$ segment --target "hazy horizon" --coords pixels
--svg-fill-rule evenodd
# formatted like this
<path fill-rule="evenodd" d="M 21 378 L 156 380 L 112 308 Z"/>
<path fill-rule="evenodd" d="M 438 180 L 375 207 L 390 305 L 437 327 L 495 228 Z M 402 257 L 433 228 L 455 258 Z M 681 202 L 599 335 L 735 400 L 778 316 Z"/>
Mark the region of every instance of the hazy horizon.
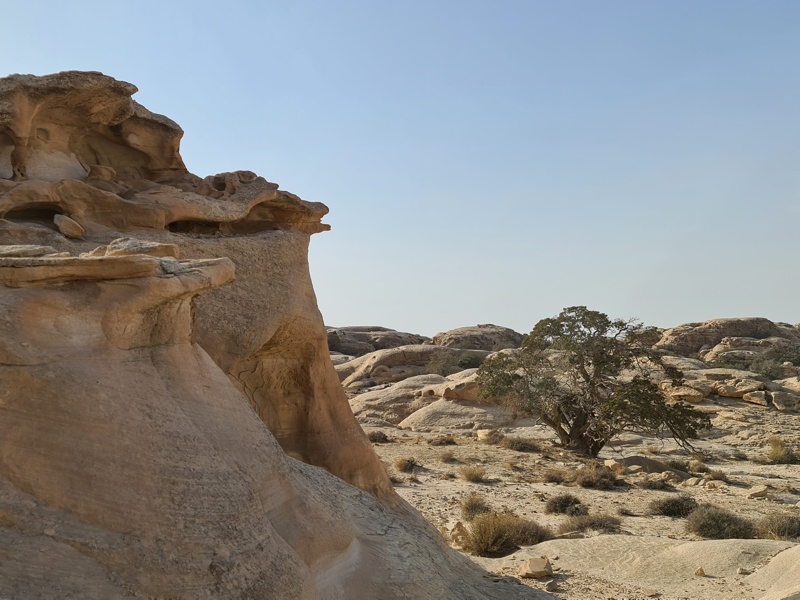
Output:
<path fill-rule="evenodd" d="M 189 170 L 202 176 L 230 170 L 252 170 L 303 198 L 329 205 L 332 231 L 311 237 L 310 268 L 324 322 L 337 326 L 373 324 L 428 335 L 466 325 L 493 323 L 526 332 L 538 321 L 574 304 L 663 328 L 713 318 L 757 316 L 792 323 L 800 321 L 796 223 L 800 214 L 800 65 L 800 3 L 790 1 L 546 1 L 377 3 L 362 1 L 193 2 L 110 4 L 93 0 L 74 5 L 34 0 L 5 7 L 6 31 L 0 42 L 1 74 L 96 70 L 137 85 L 136 101 L 176 121 L 186 131 L 181 151 Z"/>

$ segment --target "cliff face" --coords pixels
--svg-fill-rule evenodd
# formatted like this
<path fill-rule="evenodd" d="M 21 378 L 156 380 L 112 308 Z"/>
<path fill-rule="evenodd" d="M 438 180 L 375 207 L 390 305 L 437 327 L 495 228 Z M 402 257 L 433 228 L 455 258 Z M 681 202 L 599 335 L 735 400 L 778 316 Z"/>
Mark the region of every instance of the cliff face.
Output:
<path fill-rule="evenodd" d="M 182 130 L 171 119 L 152 113 L 131 99 L 136 87 L 97 73 L 68 72 L 42 77 L 15 75 L 0 81 L 0 244 L 26 243 L 45 244 L 66 251 L 89 251 L 122 235 L 174 245 L 187 257 L 230 257 L 238 272 L 237 281 L 224 290 L 206 295 L 197 305 L 196 339 L 250 401 L 283 448 L 292 456 L 321 467 L 391 503 L 397 501 L 384 472 L 350 410 L 328 357 L 325 332 L 308 273 L 307 252 L 309 235 L 329 228 L 320 222 L 327 209 L 323 204 L 304 201 L 249 171 L 226 173 L 201 179 L 187 171 L 178 151 Z"/>
<path fill-rule="evenodd" d="M 0 81 L 0 192 L 0 596 L 33 599 L 79 597 L 334 599 L 357 598 L 541 598 L 529 589 L 487 579 L 470 561 L 448 548 L 430 526 L 395 495 L 378 460 L 353 417 L 327 354 L 324 330 L 309 278 L 306 257 L 309 234 L 322 230 L 323 205 L 305 202 L 247 171 L 201 179 L 186 172 L 176 148 L 181 133 L 175 124 L 132 103 L 133 87 L 96 73 L 66 73 L 39 78 L 19 75 Z"/>

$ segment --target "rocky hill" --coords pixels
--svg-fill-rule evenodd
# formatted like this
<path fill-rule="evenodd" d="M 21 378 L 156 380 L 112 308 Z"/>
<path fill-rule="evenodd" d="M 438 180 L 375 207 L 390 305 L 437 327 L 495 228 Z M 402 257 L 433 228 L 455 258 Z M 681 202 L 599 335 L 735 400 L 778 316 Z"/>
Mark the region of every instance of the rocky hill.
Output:
<path fill-rule="evenodd" d="M 31 599 L 144 597 L 151 598 L 534 598 L 546 595 L 492 576 L 445 544 L 438 532 L 396 494 L 384 469 L 352 413 L 328 353 L 326 332 L 316 304 L 307 266 L 309 235 L 327 229 L 320 221 L 328 208 L 299 198 L 247 170 L 201 178 L 187 171 L 179 154 L 180 127 L 131 100 L 136 87 L 95 72 L 67 72 L 43 77 L 16 75 L 0 80 L 0 494 L 0 597 Z"/>

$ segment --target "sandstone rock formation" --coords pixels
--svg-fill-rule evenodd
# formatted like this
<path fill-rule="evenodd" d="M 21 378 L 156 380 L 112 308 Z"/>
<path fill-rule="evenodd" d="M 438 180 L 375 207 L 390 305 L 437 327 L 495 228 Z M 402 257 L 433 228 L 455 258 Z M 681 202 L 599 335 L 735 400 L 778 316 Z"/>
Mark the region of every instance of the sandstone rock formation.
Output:
<path fill-rule="evenodd" d="M 373 326 L 351 326 L 338 328 L 327 328 L 329 350 L 335 352 L 357 356 L 361 356 L 378 350 L 392 348 L 407 345 L 417 345 L 430 342 L 430 338 L 412 333 L 401 332 L 383 327 Z"/>
<path fill-rule="evenodd" d="M 455 348 L 494 351 L 510 348 L 518 348 L 521 344 L 524 337 L 523 335 L 509 328 L 488 324 L 480 324 L 476 326 L 464 327 L 436 334 L 433 338 L 434 345 Z"/>
<path fill-rule="evenodd" d="M 42 77 L 16 75 L 0 80 L 0 244 L 43 244 L 59 251 L 86 252 L 122 236 L 170 245 L 189 258 L 229 257 L 236 266 L 237 278 L 232 285 L 213 291 L 197 301 L 195 335 L 199 343 L 237 386 L 290 455 L 323 468 L 391 502 L 394 496 L 384 472 L 350 410 L 329 359 L 324 326 L 316 304 L 307 264 L 308 235 L 328 228 L 319 222 L 328 209 L 321 203 L 306 202 L 247 170 L 201 178 L 187 172 L 178 150 L 183 131 L 168 118 L 152 113 L 131 99 L 136 87 L 95 72 L 67 72 Z"/>
<path fill-rule="evenodd" d="M 70 597 L 335 599 L 358 598 L 538 598 L 546 595 L 487 577 L 464 557 L 446 547 L 439 534 L 393 492 L 382 467 L 353 416 L 329 358 L 325 331 L 311 287 L 306 257 L 309 234 L 323 230 L 324 205 L 304 201 L 246 170 L 202 179 L 187 172 L 178 152 L 181 129 L 130 100 L 137 88 L 98 73 L 69 72 L 45 77 L 15 76 L 0 81 L 0 493 L 0 596 L 35 600 Z"/>
<path fill-rule="evenodd" d="M 127 254 L 128 241 L 79 257 L 50 253 L 48 248 L 17 248 L 16 256 L 0 258 L 0 563 L 0 596 L 33 600 L 70 597 L 106 599 L 129 597 L 180 598 L 348 599 L 353 598 L 536 598 L 537 593 L 482 578 L 469 561 L 450 549 L 418 515 L 406 510 L 391 513 L 373 497 L 319 469 L 289 458 L 224 373 L 192 339 L 192 299 L 201 292 L 231 281 L 235 271 L 229 259 L 179 261 L 169 256 L 173 249 L 144 244 L 150 254 Z"/>
<path fill-rule="evenodd" d="M 800 342 L 800 330 L 791 325 L 783 323 L 775 323 L 765 318 L 731 318 L 712 320 L 700 323 L 693 323 L 682 325 L 665 331 L 662 337 L 654 346 L 685 356 L 698 353 L 705 348 L 709 350 L 721 342 L 725 338 L 754 338 L 759 341 L 768 338 L 783 338 L 796 344 Z"/>

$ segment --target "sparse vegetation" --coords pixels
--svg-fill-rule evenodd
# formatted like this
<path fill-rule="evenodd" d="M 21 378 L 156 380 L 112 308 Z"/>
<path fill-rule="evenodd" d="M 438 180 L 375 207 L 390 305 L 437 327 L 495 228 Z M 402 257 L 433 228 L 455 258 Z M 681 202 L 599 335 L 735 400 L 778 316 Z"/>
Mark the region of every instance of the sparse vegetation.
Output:
<path fill-rule="evenodd" d="M 448 463 L 456 462 L 455 453 L 453 450 L 444 450 L 439 454 L 439 458 L 441 462 Z"/>
<path fill-rule="evenodd" d="M 457 445 L 457 443 L 453 435 L 451 434 L 447 434 L 430 439 L 426 442 L 430 445 L 435 446 Z"/>
<path fill-rule="evenodd" d="M 731 482 L 728 476 L 724 471 L 720 470 L 712 470 L 706 474 L 706 478 L 710 480 L 719 481 L 727 483 Z"/>
<path fill-rule="evenodd" d="M 663 479 L 645 479 L 637 482 L 637 486 L 642 489 L 649 490 L 672 491 L 676 489 L 669 482 Z"/>
<path fill-rule="evenodd" d="M 565 520 L 558 528 L 559 533 L 565 533 L 575 531 L 583 531 L 592 530 L 604 532 L 612 532 L 617 531 L 621 523 L 621 519 L 607 514 L 597 514 L 593 515 L 588 515 L 572 516 Z"/>
<path fill-rule="evenodd" d="M 463 547 L 465 551 L 479 556 L 498 557 L 507 555 L 515 551 L 518 547 L 537 544 L 553 537 L 551 530 L 534 522 L 509 513 L 503 513 L 487 512 L 476 516 L 471 523 Z"/>
<path fill-rule="evenodd" d="M 579 487 L 603 490 L 609 490 L 621 484 L 613 470 L 596 464 L 593 464 L 578 471 L 575 477 L 575 482 Z"/>
<path fill-rule="evenodd" d="M 683 403 L 667 404 L 664 394 L 650 378 L 643 361 L 660 365 L 676 385 L 682 381 L 680 372 L 662 363 L 660 354 L 641 341 L 644 328 L 633 320 L 610 320 L 607 315 L 580 306 L 565 309 L 555 317 L 539 321 L 523 343 L 518 354 L 498 354 L 486 360 L 477 373 L 483 397 L 496 400 L 519 412 L 535 416 L 554 431 L 565 448 L 594 456 L 617 434 L 627 431 L 659 436 L 667 435 L 683 446 L 689 446 L 689 440 L 697 438 L 701 430 L 710 428 L 710 417 Z M 636 371 L 632 378 L 619 377 L 624 371 Z"/>
<path fill-rule="evenodd" d="M 536 441 L 518 437 L 504 437 L 499 444 L 504 448 L 519 452 L 536 452 L 540 451 L 540 446 Z"/>
<path fill-rule="evenodd" d="M 503 433 L 496 429 L 492 429 L 487 431 L 485 436 L 483 439 L 483 443 L 490 445 L 497 445 L 501 443 L 505 437 Z"/>
<path fill-rule="evenodd" d="M 568 493 L 558 495 L 551 498 L 545 503 L 545 513 L 552 514 L 564 514 L 572 516 L 588 515 L 588 509 L 582 505 L 580 499 L 573 495 Z"/>
<path fill-rule="evenodd" d="M 697 508 L 688 515 L 686 526 L 687 531 L 705 538 L 714 539 L 747 539 L 755 537 L 756 530 L 752 522 L 729 511 L 712 505 L 705 505 Z"/>
<path fill-rule="evenodd" d="M 694 473 L 707 473 L 711 470 L 706 464 L 701 461 L 697 460 L 691 460 L 689 463 L 689 472 Z"/>
<path fill-rule="evenodd" d="M 778 436 L 773 436 L 768 440 L 769 448 L 767 455 L 767 462 L 770 464 L 792 464 L 797 462 L 797 458 L 791 448 Z"/>
<path fill-rule="evenodd" d="M 762 518 L 756 525 L 756 530 L 759 537 L 778 540 L 796 540 L 800 539 L 800 515 L 796 515 L 785 513 L 776 512 Z"/>
<path fill-rule="evenodd" d="M 486 513 L 491 511 L 491 507 L 485 499 L 484 497 L 472 492 L 463 499 L 460 504 L 462 518 L 467 521 L 471 521 L 480 514 Z"/>
<path fill-rule="evenodd" d="M 564 482 L 568 478 L 567 474 L 564 470 L 556 469 L 546 469 L 541 472 L 541 478 L 543 482 L 560 484 Z"/>
<path fill-rule="evenodd" d="M 458 473 L 462 479 L 472 483 L 485 483 L 486 469 L 480 466 L 474 465 L 466 465 L 458 469 Z"/>
<path fill-rule="evenodd" d="M 457 361 L 457 366 L 464 370 L 474 368 L 478 368 L 482 365 L 484 361 L 484 357 L 476 354 L 472 354 L 464 353 Z"/>
<path fill-rule="evenodd" d="M 686 459 L 671 458 L 662 462 L 671 469 L 681 471 L 686 473 L 690 473 L 690 461 Z"/>
<path fill-rule="evenodd" d="M 402 458 L 398 459 L 395 463 L 395 468 L 399 471 L 403 473 L 412 473 L 418 468 L 422 466 L 414 458 L 410 457 L 408 458 Z"/>
<path fill-rule="evenodd" d="M 390 439 L 386 433 L 380 430 L 373 430 L 368 433 L 367 436 L 370 442 L 375 443 L 386 443 L 390 442 Z"/>
<path fill-rule="evenodd" d="M 674 518 L 683 518 L 687 517 L 698 507 L 698 503 L 690 496 L 686 495 L 679 495 L 670 497 L 654 499 L 648 504 L 648 512 L 653 515 L 657 515 L 666 516 Z"/>

